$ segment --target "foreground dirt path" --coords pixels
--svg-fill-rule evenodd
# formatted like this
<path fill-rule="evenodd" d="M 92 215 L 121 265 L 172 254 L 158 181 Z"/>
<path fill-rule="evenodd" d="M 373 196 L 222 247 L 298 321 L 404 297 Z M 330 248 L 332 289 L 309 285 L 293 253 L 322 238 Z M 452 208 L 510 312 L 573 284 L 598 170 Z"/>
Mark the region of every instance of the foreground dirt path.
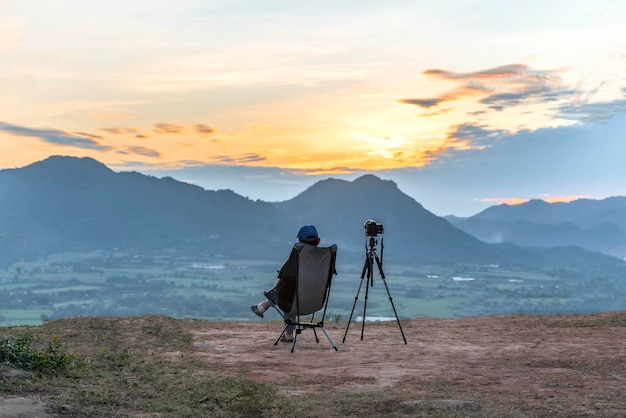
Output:
<path fill-rule="evenodd" d="M 311 330 L 305 330 L 298 340 L 294 354 L 289 352 L 290 344 L 272 345 L 281 329 L 279 323 L 196 323 L 190 330 L 194 339 L 193 355 L 212 365 L 223 373 L 245 377 L 258 382 L 273 382 L 286 393 L 397 390 L 406 401 L 412 400 L 444 398 L 469 399 L 488 403 L 497 398 L 497 402 L 509 402 L 511 406 L 536 404 L 554 410 L 569 411 L 579 415 L 626 416 L 626 313 L 608 313 L 590 316 L 493 316 L 450 320 L 422 318 L 401 322 L 408 344 L 405 345 L 397 323 L 366 324 L 363 342 L 360 338 L 361 324 L 352 322 L 344 344 L 345 324 L 326 326 L 339 349 L 336 353 L 320 332 L 320 344 L 316 343 Z"/>

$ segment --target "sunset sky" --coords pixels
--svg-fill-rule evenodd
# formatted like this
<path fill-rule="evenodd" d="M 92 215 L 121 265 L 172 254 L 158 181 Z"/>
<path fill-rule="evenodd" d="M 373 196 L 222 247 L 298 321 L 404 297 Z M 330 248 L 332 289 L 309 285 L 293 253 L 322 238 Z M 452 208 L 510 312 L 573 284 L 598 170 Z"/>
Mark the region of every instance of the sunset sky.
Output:
<path fill-rule="evenodd" d="M 55 154 L 94 158 L 116 171 L 134 171 L 191 182 L 208 189 L 230 189 L 252 199 L 274 201 L 290 199 L 319 180 L 331 177 L 351 180 L 368 172 L 396 182 L 401 190 L 438 215 L 470 216 L 493 204 L 540 199 L 553 201 L 626 195 L 626 4 L 623 0 L 513 1 L 395 1 L 133 0 L 100 2 L 81 0 L 0 0 L 0 169 L 22 167 Z"/>

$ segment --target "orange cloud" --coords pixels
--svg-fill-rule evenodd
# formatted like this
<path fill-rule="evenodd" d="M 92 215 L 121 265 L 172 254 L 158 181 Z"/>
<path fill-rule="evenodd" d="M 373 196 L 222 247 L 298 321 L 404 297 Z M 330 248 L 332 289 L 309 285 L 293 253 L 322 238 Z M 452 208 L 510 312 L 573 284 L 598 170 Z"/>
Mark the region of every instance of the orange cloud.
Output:
<path fill-rule="evenodd" d="M 165 134 L 180 133 L 184 130 L 184 126 L 175 124 L 167 123 L 156 123 L 153 131 L 158 134 Z"/>
<path fill-rule="evenodd" d="M 426 109 L 440 105 L 441 103 L 479 97 L 478 104 L 485 105 L 492 110 L 499 111 L 509 108 L 536 103 L 553 103 L 579 93 L 575 90 L 564 88 L 558 75 L 559 70 L 538 71 L 521 64 L 511 64 L 474 72 L 460 73 L 437 69 L 425 70 L 422 74 L 432 79 L 456 82 L 462 84 L 436 97 L 400 99 L 399 103 L 418 106 Z"/>
<path fill-rule="evenodd" d="M 426 98 L 424 99 L 399 99 L 398 102 L 404 104 L 409 104 L 424 108 L 428 108 L 439 105 L 445 98 Z"/>
<path fill-rule="evenodd" d="M 191 126 L 187 126 L 170 123 L 156 123 L 154 126 L 153 132 L 160 134 L 175 134 L 182 133 L 189 130 L 202 134 L 210 134 L 215 133 L 215 129 L 207 124 L 195 124 Z M 139 138 L 146 138 L 139 128 L 127 127 L 109 127 L 107 128 L 100 128 L 100 130 L 113 134 L 117 134 L 121 135 L 132 134 Z"/>
<path fill-rule="evenodd" d="M 162 157 L 162 155 L 159 151 L 152 149 L 144 147 L 137 146 L 134 146 L 130 147 L 126 147 L 127 152 L 129 153 L 136 154 L 148 157 Z"/>
<path fill-rule="evenodd" d="M 544 198 L 543 200 L 549 203 L 566 203 L 577 200 L 582 199 L 588 199 L 591 197 L 584 195 L 574 195 L 572 196 L 559 196 Z"/>
<path fill-rule="evenodd" d="M 500 202 L 501 203 L 509 205 L 517 205 L 526 203 L 530 200 L 528 199 L 527 199 L 512 197 L 514 198 L 507 198 Z"/>
<path fill-rule="evenodd" d="M 114 127 L 110 128 L 100 128 L 100 130 L 113 134 L 140 134 L 140 130 L 136 128 L 120 127 Z"/>
<path fill-rule="evenodd" d="M 197 124 L 193 126 L 195 127 L 196 132 L 206 134 L 214 133 L 215 132 L 214 128 L 211 127 L 205 124 Z"/>
<path fill-rule="evenodd" d="M 511 77 L 530 72 L 527 66 L 522 64 L 511 64 L 480 71 L 464 73 L 459 73 L 438 69 L 426 70 L 421 73 L 424 75 L 439 78 L 453 80 L 480 79 L 482 80 L 489 79 L 499 79 Z"/>

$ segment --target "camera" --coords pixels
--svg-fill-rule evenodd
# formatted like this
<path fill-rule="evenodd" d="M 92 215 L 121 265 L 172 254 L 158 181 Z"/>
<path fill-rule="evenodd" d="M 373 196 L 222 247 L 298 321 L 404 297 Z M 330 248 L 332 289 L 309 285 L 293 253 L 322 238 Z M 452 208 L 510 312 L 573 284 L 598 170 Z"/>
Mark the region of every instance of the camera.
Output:
<path fill-rule="evenodd" d="M 383 225 L 378 223 L 375 221 L 371 219 L 370 219 L 366 221 L 365 220 L 364 227 L 366 234 L 366 236 L 374 237 L 384 232 Z"/>

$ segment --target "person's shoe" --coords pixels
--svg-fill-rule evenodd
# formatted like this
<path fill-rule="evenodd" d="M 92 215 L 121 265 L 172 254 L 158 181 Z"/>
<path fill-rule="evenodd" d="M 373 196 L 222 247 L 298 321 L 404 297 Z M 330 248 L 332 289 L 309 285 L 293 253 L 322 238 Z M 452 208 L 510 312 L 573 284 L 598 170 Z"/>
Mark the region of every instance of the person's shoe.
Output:
<path fill-rule="evenodd" d="M 251 305 L 250 308 L 256 315 L 262 318 L 264 317 L 263 313 L 262 313 L 258 310 L 258 306 L 256 305 Z"/>
<path fill-rule="evenodd" d="M 285 334 L 281 337 L 280 341 L 283 342 L 293 342 L 294 338 L 292 334 L 291 335 Z"/>

